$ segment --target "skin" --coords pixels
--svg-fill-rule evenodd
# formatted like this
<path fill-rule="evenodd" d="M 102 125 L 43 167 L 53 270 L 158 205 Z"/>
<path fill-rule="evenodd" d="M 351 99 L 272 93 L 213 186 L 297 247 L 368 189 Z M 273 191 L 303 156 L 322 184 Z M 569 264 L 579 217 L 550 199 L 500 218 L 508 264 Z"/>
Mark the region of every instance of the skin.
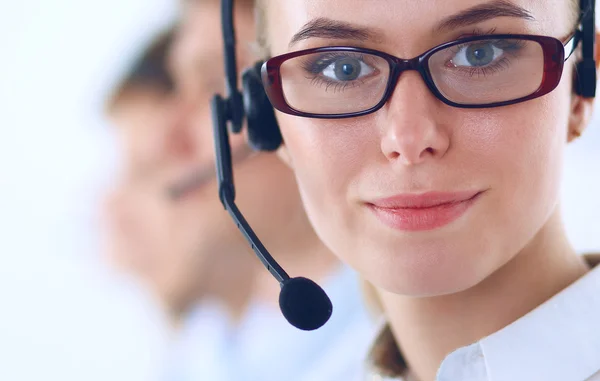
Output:
<path fill-rule="evenodd" d="M 249 153 L 245 134 L 230 134 L 230 142 L 234 159 L 234 173 L 236 189 L 236 203 L 254 230 L 268 249 L 291 276 L 304 275 L 318 280 L 330 274 L 338 266 L 338 261 L 316 236 L 303 208 L 294 175 L 275 153 Z M 188 3 L 184 10 L 181 30 L 172 49 L 170 64 L 178 90 L 190 111 L 189 122 L 181 132 L 196 147 L 195 163 L 214 166 L 214 147 L 209 100 L 216 93 L 224 94 L 223 45 L 219 34 L 214 31 L 221 31 L 220 17 L 221 11 L 219 1 L 194 1 Z M 218 199 L 216 179 L 212 179 L 201 190 L 203 211 L 210 210 L 205 219 L 213 223 L 218 221 L 229 228 L 216 234 L 208 227 L 201 232 L 202 236 L 209 236 L 218 242 L 220 250 L 249 255 L 258 264 L 247 242 L 231 244 L 231 237 L 242 237 Z M 235 13 L 237 35 L 237 55 L 238 73 L 254 62 L 253 42 L 255 38 L 252 8 L 237 6 Z M 253 296 L 275 303 L 280 287 L 260 264 L 254 283 Z M 247 159 L 235 160 L 236 156 L 243 156 L 248 153 Z M 198 38 L 198 36 L 215 36 L 210 38 Z"/>
<path fill-rule="evenodd" d="M 251 298 L 263 299 L 276 305 L 279 285 L 262 266 L 218 199 L 218 186 L 214 172 L 214 148 L 209 100 L 216 93 L 224 94 L 222 44 L 215 31 L 220 30 L 220 7 L 217 1 L 199 1 L 187 3 L 181 26 L 169 56 L 169 66 L 176 83 L 176 93 L 155 102 L 153 97 L 139 97 L 113 117 L 123 138 L 125 164 L 122 183 L 112 196 L 112 214 L 121 224 L 115 224 L 114 242 L 122 262 L 145 279 L 159 296 L 177 323 L 198 300 L 211 297 L 223 303 L 234 321 L 241 319 Z M 307 276 L 319 281 L 337 267 L 337 260 L 318 239 L 304 212 L 293 174 L 275 153 L 251 153 L 243 135 L 232 135 L 231 142 L 233 155 L 237 205 L 263 243 L 291 276 Z M 241 68 L 252 63 L 247 45 L 254 37 L 250 8 L 240 8 L 236 14 L 237 27 L 244 39 L 240 40 L 239 64 Z M 199 171 L 206 174 L 202 183 L 182 197 L 174 200 L 166 197 L 168 189 L 193 177 Z M 146 123 L 150 118 L 156 123 Z"/>
<path fill-rule="evenodd" d="M 564 233 L 559 212 L 559 190 L 565 145 L 584 130 L 593 109 L 592 100 L 575 96 L 572 88 L 575 57 L 567 61 L 560 85 L 550 94 L 528 102 L 492 109 L 457 109 L 444 104 L 432 95 L 416 71 L 403 73 L 390 100 L 377 112 L 366 116 L 339 120 L 308 119 L 277 113 L 285 143 L 282 154 L 294 171 L 307 212 L 320 238 L 344 262 L 349 264 L 374 285 L 399 344 L 418 380 L 433 380 L 439 365 L 448 353 L 494 332 L 527 313 L 586 272 L 587 267 L 571 247 Z M 474 30 L 543 35 L 564 39 L 572 33 L 575 22 L 570 1 L 512 0 L 532 14 L 536 21 L 503 16 L 465 27 L 433 32 L 435 26 L 447 17 L 486 1 L 476 0 L 377 0 L 365 5 L 364 1 L 269 0 L 265 2 L 266 34 L 272 56 L 303 49 L 325 46 L 359 46 L 375 49 L 404 58 L 412 58 L 439 44 L 472 34 Z M 390 228 L 375 217 L 367 204 L 374 200 L 399 194 L 419 194 L 432 191 L 482 191 L 478 199 L 463 216 L 446 226 L 428 231 L 408 232 Z M 322 16 L 378 31 L 378 38 L 364 40 L 312 37 L 289 46 L 291 38 L 307 23 Z"/>
<path fill-rule="evenodd" d="M 218 278 L 230 267 L 235 286 L 239 282 L 251 283 L 254 268 L 249 256 L 234 257 L 228 253 L 215 260 L 209 254 L 219 249 L 219 243 L 213 241 L 212 237 L 199 234 L 210 226 L 211 232 L 218 237 L 231 231 L 223 219 L 213 222 L 200 218 L 202 205 L 200 197 L 187 197 L 175 202 L 166 196 L 166 190 L 196 168 L 187 160 L 194 149 L 177 130 L 187 123 L 187 114 L 182 101 L 176 96 L 143 89 L 139 89 L 126 95 L 110 116 L 116 126 L 122 153 L 122 168 L 120 178 L 107 200 L 107 216 L 109 220 L 110 254 L 113 263 L 140 278 L 153 292 L 164 307 L 173 324 L 177 325 L 189 309 L 198 299 L 211 295 L 216 295 L 228 301 L 232 315 L 236 316 L 244 304 L 249 292 L 236 292 L 219 286 L 224 283 Z M 243 243 L 241 237 L 233 236 L 228 241 Z"/>

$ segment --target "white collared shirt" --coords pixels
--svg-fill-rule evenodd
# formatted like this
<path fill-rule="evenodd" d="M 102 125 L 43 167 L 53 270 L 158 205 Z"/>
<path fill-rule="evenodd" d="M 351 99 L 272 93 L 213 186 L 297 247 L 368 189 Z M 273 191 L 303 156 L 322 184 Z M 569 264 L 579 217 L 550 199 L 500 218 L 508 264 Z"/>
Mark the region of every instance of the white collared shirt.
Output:
<path fill-rule="evenodd" d="M 600 266 L 597 267 L 568 287 L 529 313 L 508 326 L 473 344 L 456 350 L 446 357 L 438 370 L 436 381 L 600 381 L 600 330 L 597 326 L 600 322 Z M 390 379 L 374 375 L 371 380 L 382 380 Z M 394 380 L 410 381 L 410 376 Z"/>

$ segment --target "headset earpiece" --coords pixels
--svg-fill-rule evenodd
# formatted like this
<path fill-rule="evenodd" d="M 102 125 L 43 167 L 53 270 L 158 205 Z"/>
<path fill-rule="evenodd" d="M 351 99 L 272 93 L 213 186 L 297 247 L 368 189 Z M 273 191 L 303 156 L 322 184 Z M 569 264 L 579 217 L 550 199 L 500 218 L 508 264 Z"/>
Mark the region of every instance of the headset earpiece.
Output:
<path fill-rule="evenodd" d="M 265 92 L 261 78 L 261 70 L 262 62 L 258 62 L 252 67 L 245 70 L 242 76 L 242 87 L 243 101 L 247 123 L 249 143 L 253 149 L 263 151 L 274 151 L 282 144 L 282 137 L 275 116 L 274 110 Z"/>
<path fill-rule="evenodd" d="M 597 73 L 596 64 L 594 60 L 590 61 L 584 60 L 577 64 L 576 73 L 577 77 L 576 84 L 576 93 L 581 96 L 587 98 L 594 98 L 596 93 Z"/>
<path fill-rule="evenodd" d="M 595 0 L 581 0 L 582 24 L 582 60 L 576 64 L 576 85 L 575 89 L 577 94 L 583 97 L 592 98 L 596 96 L 597 76 L 596 60 L 595 50 L 596 46 L 595 7 Z"/>

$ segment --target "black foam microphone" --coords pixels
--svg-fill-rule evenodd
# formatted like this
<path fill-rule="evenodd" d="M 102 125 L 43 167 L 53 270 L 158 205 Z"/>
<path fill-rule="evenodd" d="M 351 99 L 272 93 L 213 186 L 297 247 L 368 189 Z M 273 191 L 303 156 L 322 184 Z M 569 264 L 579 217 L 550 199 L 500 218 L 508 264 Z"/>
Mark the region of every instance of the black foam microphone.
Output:
<path fill-rule="evenodd" d="M 216 160 L 216 169 L 219 186 L 219 199 L 249 243 L 253 251 L 267 269 L 280 284 L 281 288 L 279 303 L 282 313 L 289 323 L 302 330 L 313 330 L 319 328 L 328 321 L 332 313 L 332 303 L 323 289 L 313 281 L 303 277 L 291 278 L 272 257 L 247 222 L 235 203 L 235 188 L 233 178 L 231 150 L 227 125 L 229 121 L 233 132 L 237 133 L 241 131 L 244 117 L 243 98 L 237 87 L 237 72 L 235 50 L 235 35 L 233 21 L 233 0 L 222 0 L 222 23 L 224 46 L 225 69 L 227 86 L 227 98 L 224 99 L 218 94 L 213 97 L 211 102 Z"/>

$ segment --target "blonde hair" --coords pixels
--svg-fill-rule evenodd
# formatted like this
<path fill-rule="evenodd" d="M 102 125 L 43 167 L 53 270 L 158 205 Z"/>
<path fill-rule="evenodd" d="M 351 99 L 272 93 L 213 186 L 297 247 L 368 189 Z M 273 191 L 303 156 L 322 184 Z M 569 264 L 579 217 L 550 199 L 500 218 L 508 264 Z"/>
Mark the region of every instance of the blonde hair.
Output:
<path fill-rule="evenodd" d="M 270 48 L 267 35 L 267 14 L 266 10 L 268 6 L 268 0 L 256 0 L 254 12 L 256 29 L 257 47 L 257 54 L 260 59 L 265 59 L 270 57 Z"/>

